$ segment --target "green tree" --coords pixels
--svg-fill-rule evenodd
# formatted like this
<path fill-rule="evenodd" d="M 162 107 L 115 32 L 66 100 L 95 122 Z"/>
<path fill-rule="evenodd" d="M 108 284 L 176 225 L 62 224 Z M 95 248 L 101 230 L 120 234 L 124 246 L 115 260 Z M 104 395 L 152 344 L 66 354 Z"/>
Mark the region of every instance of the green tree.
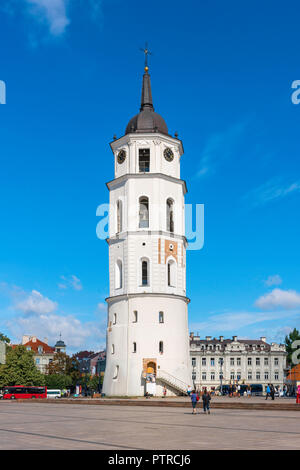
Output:
<path fill-rule="evenodd" d="M 295 327 L 285 338 L 285 343 L 287 354 L 287 364 L 292 366 L 295 365 L 292 360 L 292 355 L 295 350 L 296 349 L 292 347 L 293 342 L 297 340 L 300 340 L 300 336 L 299 332 Z"/>
<path fill-rule="evenodd" d="M 0 341 L 4 342 L 8 344 L 10 343 L 10 340 L 7 336 L 0 332 Z"/>
<path fill-rule="evenodd" d="M 25 347 L 20 345 L 13 348 L 8 346 L 6 357 L 6 364 L 1 367 L 0 372 L 0 386 L 13 385 L 31 385 L 40 386 L 45 384 L 45 380 L 44 376 L 36 367 L 34 359 L 34 353 L 31 351 L 27 351 Z"/>
<path fill-rule="evenodd" d="M 72 384 L 72 379 L 70 376 L 63 374 L 52 374 L 50 375 L 46 375 L 45 378 L 45 385 L 50 389 L 58 389 L 62 390 L 67 388 L 71 386 Z"/>

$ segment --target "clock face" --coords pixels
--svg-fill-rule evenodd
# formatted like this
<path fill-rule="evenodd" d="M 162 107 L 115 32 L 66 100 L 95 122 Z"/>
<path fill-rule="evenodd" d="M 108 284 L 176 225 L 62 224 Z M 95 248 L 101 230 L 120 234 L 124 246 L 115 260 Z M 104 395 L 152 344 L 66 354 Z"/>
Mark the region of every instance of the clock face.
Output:
<path fill-rule="evenodd" d="M 172 150 L 170 148 L 166 148 L 164 151 L 164 156 L 167 161 L 170 162 L 174 159 L 174 155 Z"/>
<path fill-rule="evenodd" d="M 126 157 L 126 151 L 122 149 L 123 150 L 120 150 L 117 156 L 117 160 L 119 164 L 121 164 L 125 161 Z"/>

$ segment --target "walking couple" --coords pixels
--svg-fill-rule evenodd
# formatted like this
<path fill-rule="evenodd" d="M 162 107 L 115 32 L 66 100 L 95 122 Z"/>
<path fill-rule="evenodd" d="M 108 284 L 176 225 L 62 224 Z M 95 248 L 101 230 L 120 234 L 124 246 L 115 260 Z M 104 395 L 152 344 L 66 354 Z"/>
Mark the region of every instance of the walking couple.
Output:
<path fill-rule="evenodd" d="M 206 388 L 205 388 L 202 394 L 203 409 L 204 413 L 208 412 L 209 415 L 210 413 L 210 403 L 211 397 L 209 393 Z M 194 389 L 190 395 L 191 399 L 193 411 L 193 414 L 196 414 L 196 407 L 197 403 L 200 399 L 199 395 Z"/>

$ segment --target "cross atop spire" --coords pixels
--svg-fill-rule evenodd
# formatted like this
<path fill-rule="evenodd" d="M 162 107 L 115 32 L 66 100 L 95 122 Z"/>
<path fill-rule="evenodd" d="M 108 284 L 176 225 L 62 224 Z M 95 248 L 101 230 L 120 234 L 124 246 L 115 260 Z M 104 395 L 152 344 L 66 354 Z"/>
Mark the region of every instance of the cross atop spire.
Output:
<path fill-rule="evenodd" d="M 145 48 L 140 48 L 141 51 L 144 52 L 145 56 L 145 72 L 148 72 L 149 69 L 148 64 L 148 55 L 152 55 L 153 54 L 149 51 L 148 47 L 148 43 L 146 41 L 145 46 Z"/>

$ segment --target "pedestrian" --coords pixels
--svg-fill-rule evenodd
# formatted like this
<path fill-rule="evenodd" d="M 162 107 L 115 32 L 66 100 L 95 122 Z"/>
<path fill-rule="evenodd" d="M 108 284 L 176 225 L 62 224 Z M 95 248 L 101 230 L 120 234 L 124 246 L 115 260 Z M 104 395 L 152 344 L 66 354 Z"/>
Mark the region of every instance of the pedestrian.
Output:
<path fill-rule="evenodd" d="M 165 385 L 163 388 L 163 396 L 165 399 L 167 391 L 166 386 Z"/>
<path fill-rule="evenodd" d="M 247 397 L 250 398 L 251 396 L 251 388 L 249 385 L 247 388 Z"/>
<path fill-rule="evenodd" d="M 241 388 L 240 384 L 238 384 L 237 389 L 238 393 L 238 397 L 242 396 L 241 395 Z"/>
<path fill-rule="evenodd" d="M 187 393 L 189 397 L 190 396 L 192 391 L 192 389 L 190 385 L 189 385 L 187 389 Z"/>
<path fill-rule="evenodd" d="M 199 395 L 195 392 L 197 391 L 193 390 L 190 396 L 192 404 L 193 412 L 191 413 L 196 414 L 196 408 L 197 402 L 199 399 Z"/>
<path fill-rule="evenodd" d="M 300 385 L 298 385 L 297 388 L 296 403 L 299 404 L 300 404 Z"/>
<path fill-rule="evenodd" d="M 206 415 L 206 410 L 210 415 L 210 403 L 211 397 L 209 393 L 205 387 L 203 394 L 202 393 L 203 409 L 203 410 Z"/>
<path fill-rule="evenodd" d="M 272 399 L 273 401 L 275 397 L 275 389 L 273 384 L 272 383 L 270 388 L 271 388 L 270 394 Z"/>
<path fill-rule="evenodd" d="M 266 391 L 266 401 L 269 396 L 270 398 L 271 391 L 270 384 L 268 384 Z"/>

